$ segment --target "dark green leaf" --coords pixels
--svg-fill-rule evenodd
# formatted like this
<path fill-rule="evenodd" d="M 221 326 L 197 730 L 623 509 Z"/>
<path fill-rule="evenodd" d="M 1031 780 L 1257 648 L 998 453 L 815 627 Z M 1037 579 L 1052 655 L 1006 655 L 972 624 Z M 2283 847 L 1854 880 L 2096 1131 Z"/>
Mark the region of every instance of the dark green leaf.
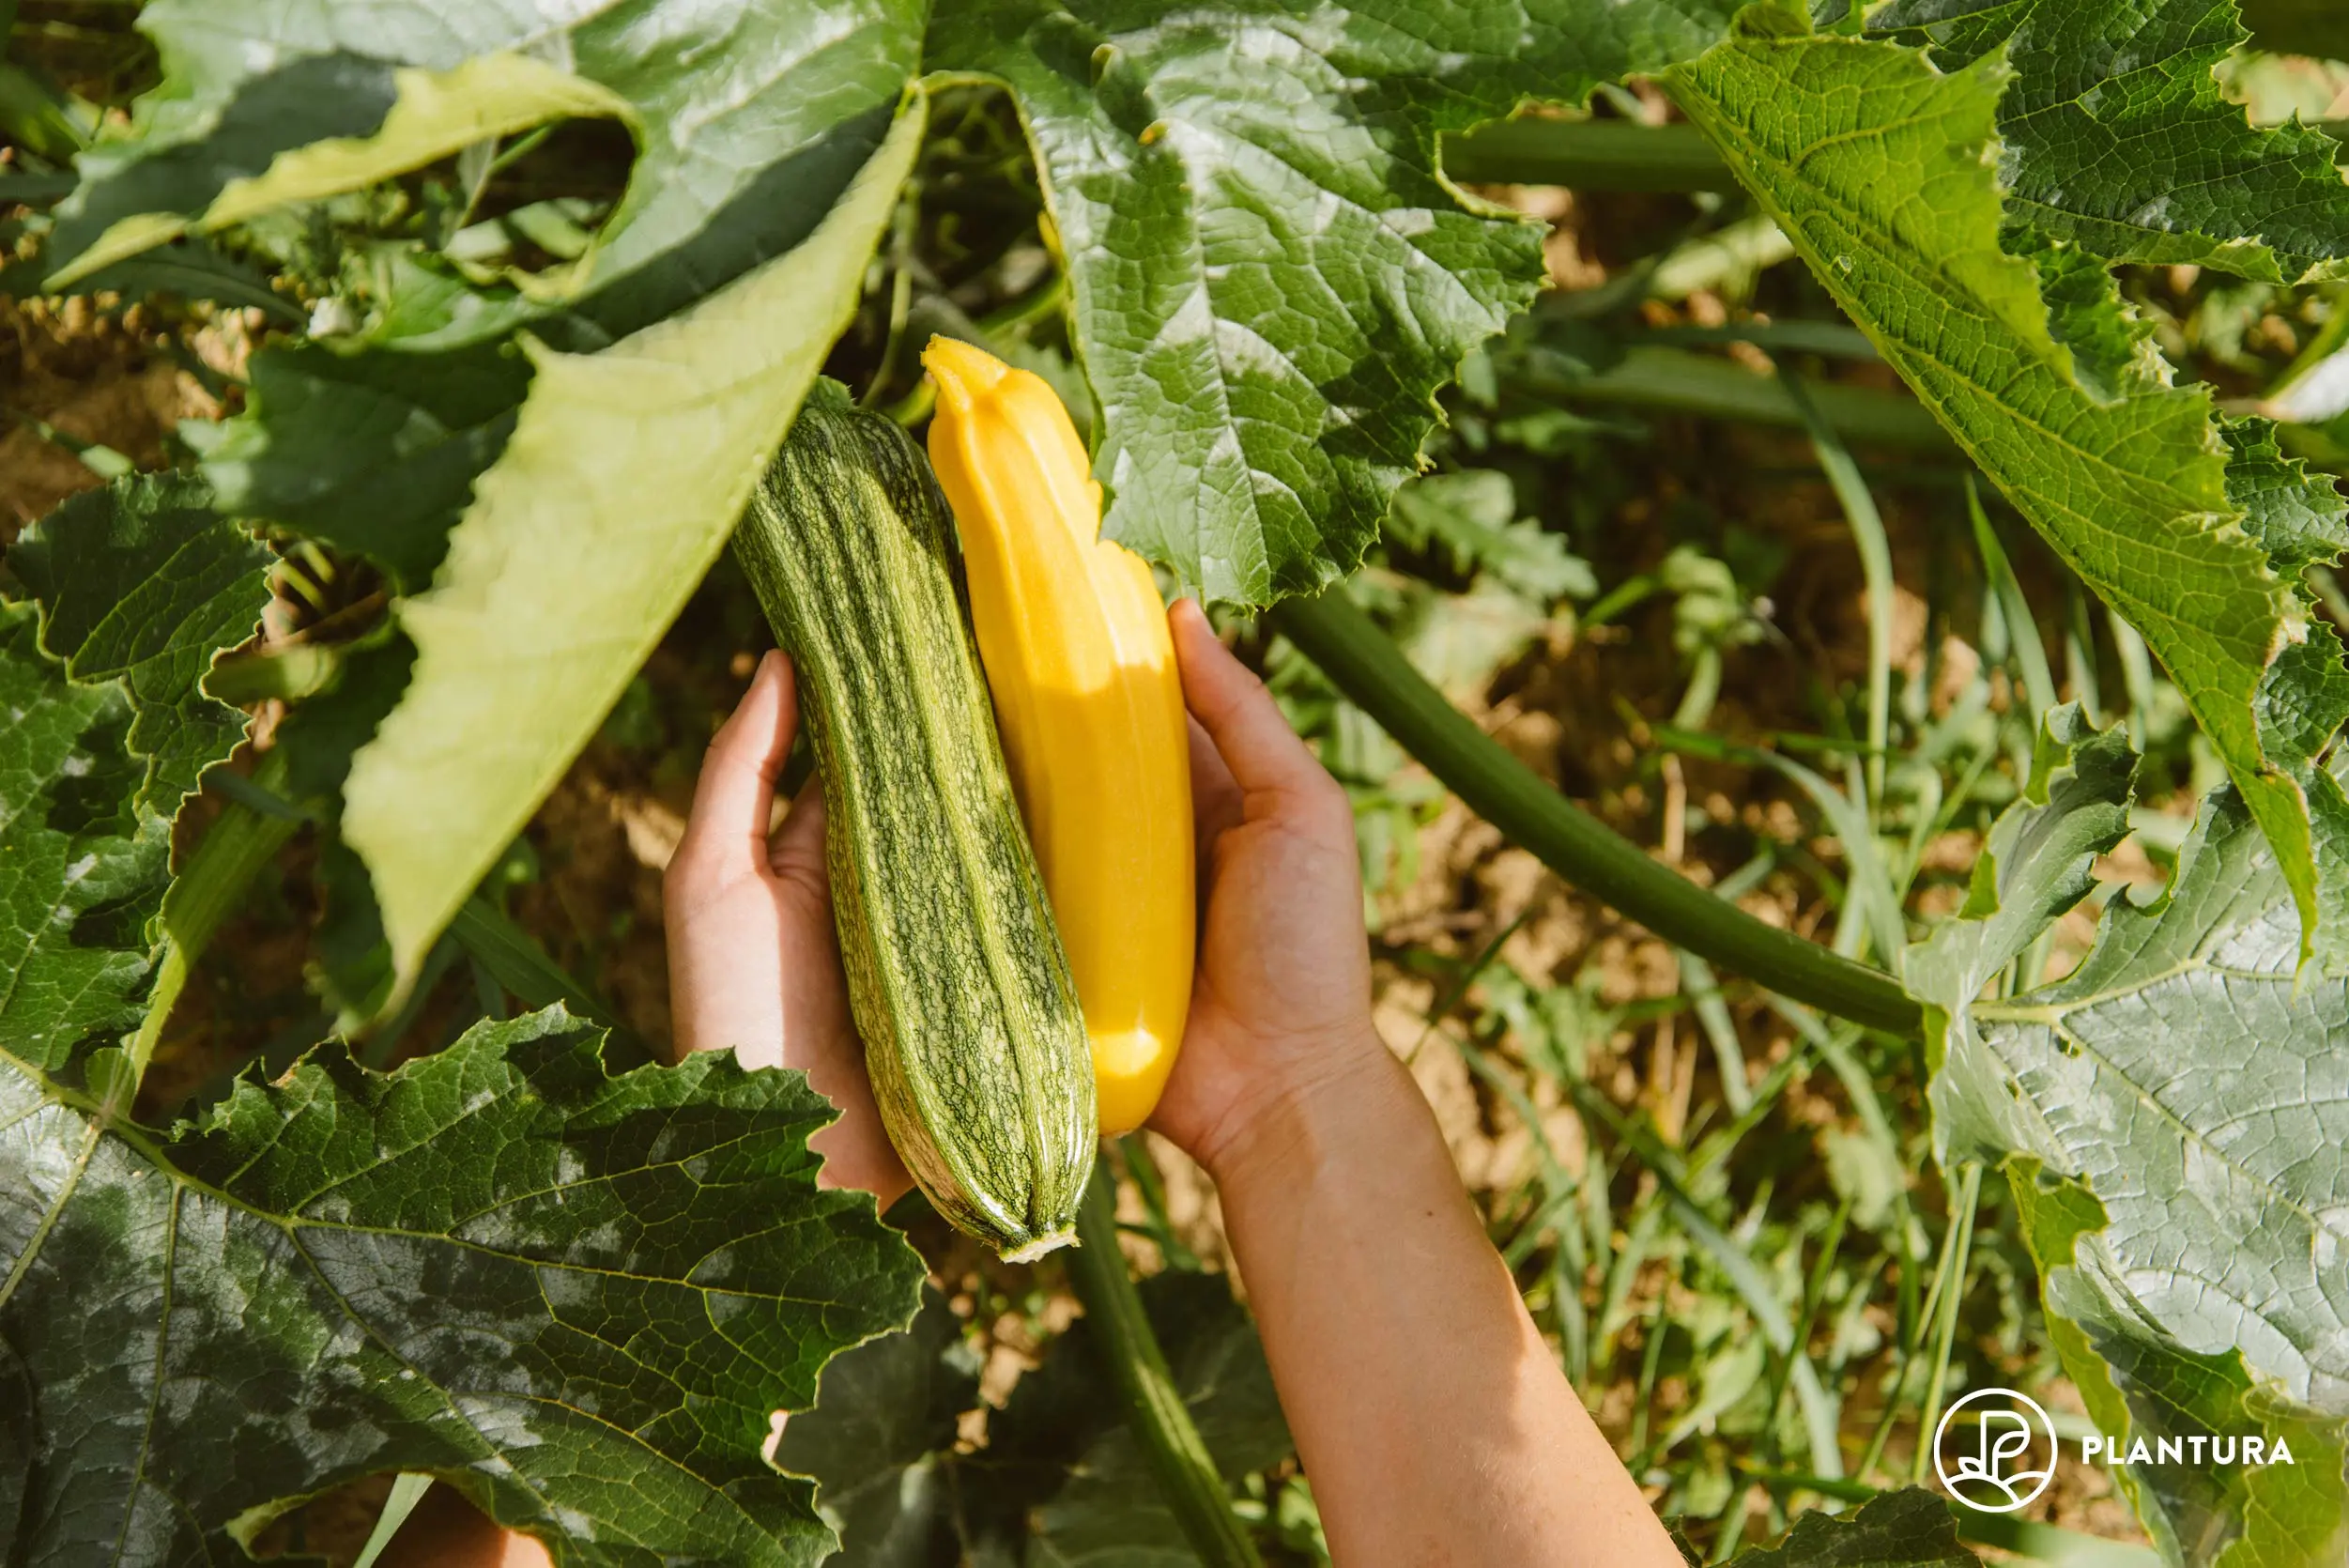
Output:
<path fill-rule="evenodd" d="M 1165 1273 L 1144 1283 L 1144 1299 L 1179 1389 L 1219 1469 L 1230 1482 L 1284 1460 L 1294 1451 L 1259 1341 L 1245 1309 L 1232 1299 L 1226 1281 L 1204 1274 Z M 1083 1564 L 1103 1568 L 1143 1560 L 1189 1563 L 1193 1556 L 1174 1514 L 1168 1508 L 1130 1432 L 1121 1422 L 1103 1431 L 1078 1458 L 1064 1487 L 1034 1515 L 1034 1538 L 1028 1560 L 1036 1565 Z M 1089 1396 L 1107 1411 L 1116 1408 L 1101 1373 L 1090 1367 Z M 1088 1337 L 1072 1349 L 1090 1357 Z"/>
<path fill-rule="evenodd" d="M 1095 469 L 1112 495 L 1106 530 L 1214 598 L 1260 604 L 1329 583 L 1357 563 L 1435 421 L 1434 396 L 1466 353 L 1529 300 L 1543 275 L 1537 227 L 1507 217 L 1464 210 L 1435 173 L 1436 137 L 1510 113 L 1528 98 L 1580 100 L 1599 83 L 1690 55 L 1721 35 L 1730 0 L 1539 0 L 1531 6 L 1427 8 L 1401 0 L 1305 8 L 1245 0 L 1170 11 L 1132 0 L 949 0 L 936 11 L 926 56 L 933 69 L 999 77 L 1017 94 L 1042 167 L 1051 215 L 1068 263 L 1076 345 L 1103 415 Z"/>
<path fill-rule="evenodd" d="M 2340 145 L 2298 125 L 2256 129 L 2222 93 L 2212 70 L 2246 36 L 2232 0 L 1896 0 L 1868 13 L 1873 31 L 1920 33 L 1934 39 L 1938 63 L 1957 69 L 2004 46 L 2014 75 L 1999 109 L 2010 217 L 2114 260 L 2208 266 L 2272 282 L 2349 270 L 2349 189 L 2335 167 Z"/>
<path fill-rule="evenodd" d="M 2335 0 L 2243 0 L 2243 18 L 2252 32 L 2255 47 L 2279 53 L 2349 59 L 2349 12 L 2343 12 Z"/>
<path fill-rule="evenodd" d="M 76 1074 L 87 1053 L 135 1028 L 153 969 L 176 813 L 206 767 L 225 758 L 243 735 L 243 715 L 203 696 L 196 685 L 218 650 L 249 635 L 266 595 L 266 550 L 200 504 L 200 493 L 179 479 L 131 479 L 76 500 L 20 538 L 9 566 L 46 605 L 0 605 L 0 1052 L 50 1074 Z"/>
<path fill-rule="evenodd" d="M 215 511 L 208 486 L 189 475 L 131 476 L 71 499 L 20 537 L 8 552 L 8 567 L 44 607 L 43 647 L 79 685 L 118 681 L 129 693 L 136 718 L 127 741 L 133 751 L 151 760 L 150 782 L 140 802 L 170 817 L 197 784 L 202 770 L 227 754 L 243 733 L 245 715 L 204 694 L 199 684 L 217 653 L 251 637 L 269 594 L 265 581 L 271 553 Z"/>
<path fill-rule="evenodd" d="M 823 1372 L 816 1407 L 790 1420 L 775 1451 L 777 1468 L 816 1481 L 818 1508 L 844 1544 L 834 1568 L 921 1568 L 956 1561 L 953 1483 L 949 1477 L 959 1416 L 978 1405 L 979 1357 L 963 1340 L 961 1322 L 933 1290 L 911 1328 L 842 1353 Z"/>
<path fill-rule="evenodd" d="M 584 352 L 666 315 L 804 240 L 829 206 L 803 198 L 810 187 L 841 187 L 877 146 L 915 61 L 921 13 L 905 0 L 868 5 L 771 1 L 715 12 L 676 0 L 578 11 L 557 20 L 526 0 L 438 0 L 398 7 L 336 8 L 290 15 L 262 0 L 164 0 L 143 10 L 138 24 L 159 45 L 166 78 L 139 106 L 134 134 L 84 157 L 84 188 L 63 206 L 49 264 L 54 271 L 87 254 L 128 254 L 219 211 L 238 180 L 267 181 L 280 157 L 329 138 L 373 139 L 345 149 L 346 188 L 448 155 L 492 125 L 516 129 L 562 114 L 621 115 L 639 144 L 628 192 L 597 257 L 576 320 L 553 335 L 560 346 Z M 511 297 L 499 308 L 450 327 L 454 337 L 498 336 L 564 303 Z"/>
<path fill-rule="evenodd" d="M 1855 1513 L 1838 1518 L 1814 1512 L 1800 1518 L 1786 1540 L 1774 1547 L 1745 1552 L 1735 1560 L 1740 1568 L 1979 1568 L 1980 1560 L 1960 1545 L 1947 1503 L 1927 1491 L 1911 1488 L 1873 1499 Z"/>
<path fill-rule="evenodd" d="M 382 1078 L 330 1052 L 269 1085 L 246 1080 L 202 1123 L 165 1138 L 100 1119 L 84 1100 L 51 1099 L 15 1064 L 0 1065 L 0 1261 L 10 1282 L 0 1322 L 34 1389 L 36 1460 L 16 1553 L 25 1561 L 221 1561 L 290 1499 L 387 1469 L 435 1473 L 502 1520 L 547 1539 L 559 1563 L 651 1565 L 680 1560 L 812 1565 L 831 1548 L 806 1483 L 775 1475 L 760 1456 L 773 1409 L 806 1406 L 833 1352 L 908 1319 L 923 1266 L 862 1196 L 818 1189 L 806 1136 L 835 1115 L 795 1072 L 744 1072 L 725 1052 L 607 1078 L 593 1032 L 556 1010 L 475 1029 L 451 1049 Z"/>
<path fill-rule="evenodd" d="M 445 553 L 448 532 L 471 500 L 473 483 L 503 449 L 532 376 L 521 355 L 496 347 L 427 355 L 381 348 L 345 354 L 306 346 L 268 348 L 254 358 L 246 412 L 207 435 L 203 466 L 224 508 L 241 515 L 263 518 L 376 561 L 406 590 L 422 590 Z"/>

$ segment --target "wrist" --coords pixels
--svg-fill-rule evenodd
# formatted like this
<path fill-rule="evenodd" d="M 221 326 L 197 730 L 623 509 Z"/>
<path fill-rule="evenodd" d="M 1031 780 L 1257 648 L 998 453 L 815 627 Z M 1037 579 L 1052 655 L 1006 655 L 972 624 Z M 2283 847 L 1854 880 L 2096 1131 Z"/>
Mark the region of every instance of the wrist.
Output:
<path fill-rule="evenodd" d="M 1256 1188 L 1295 1188 L 1343 1157 L 1357 1156 L 1376 1144 L 1375 1130 L 1392 1125 L 1395 1115 L 1419 1109 L 1417 1088 L 1365 1020 L 1358 1032 L 1334 1048 L 1311 1053 L 1315 1067 L 1272 1079 L 1226 1115 L 1192 1153 L 1221 1191 L 1231 1194 Z"/>

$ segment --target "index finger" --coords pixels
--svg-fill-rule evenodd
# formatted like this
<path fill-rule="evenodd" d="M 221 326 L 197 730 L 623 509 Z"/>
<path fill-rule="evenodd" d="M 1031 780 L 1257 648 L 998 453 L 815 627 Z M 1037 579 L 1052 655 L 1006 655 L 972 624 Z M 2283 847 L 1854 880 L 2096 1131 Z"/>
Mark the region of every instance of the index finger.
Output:
<path fill-rule="evenodd" d="M 1317 798 L 1335 788 L 1334 782 L 1287 723 L 1264 684 L 1220 643 L 1200 607 L 1190 600 L 1177 601 L 1169 616 L 1186 702 L 1243 792 Z"/>

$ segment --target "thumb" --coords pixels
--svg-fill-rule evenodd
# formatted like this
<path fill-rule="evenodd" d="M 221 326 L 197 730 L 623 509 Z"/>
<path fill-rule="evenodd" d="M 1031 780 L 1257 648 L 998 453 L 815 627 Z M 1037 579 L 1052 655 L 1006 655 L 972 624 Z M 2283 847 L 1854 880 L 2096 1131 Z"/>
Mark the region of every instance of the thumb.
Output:
<path fill-rule="evenodd" d="M 829 871 L 826 852 L 826 807 L 821 779 L 811 779 L 791 805 L 783 823 L 769 844 L 769 867 L 775 879 L 821 905 L 829 897 Z"/>

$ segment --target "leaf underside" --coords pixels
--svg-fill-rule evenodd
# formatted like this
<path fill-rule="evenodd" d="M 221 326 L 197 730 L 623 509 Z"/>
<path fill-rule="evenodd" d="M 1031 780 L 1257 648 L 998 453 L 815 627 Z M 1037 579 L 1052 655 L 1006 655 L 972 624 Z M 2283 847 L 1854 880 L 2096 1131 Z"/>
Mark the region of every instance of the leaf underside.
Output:
<path fill-rule="evenodd" d="M 2349 1293 L 2341 1266 L 2349 1205 L 2349 1074 L 2337 1043 L 2349 1029 L 2349 981 L 2300 976 L 2296 914 L 2288 883 L 2237 792 L 2225 786 L 2206 801 L 2167 893 L 2147 907 L 2117 896 L 2107 906 L 2095 949 L 2066 979 L 2007 998 L 1981 999 L 1985 985 L 2091 886 L 2090 863 L 2124 831 L 2132 761 L 2115 730 L 2093 735 L 2069 708 L 2051 716 L 2030 788 L 1995 826 L 1965 912 L 1910 951 L 1907 980 L 1928 1011 L 1935 1138 L 1944 1163 L 1980 1161 L 2006 1170 L 2040 1274 L 2052 1337 L 2101 1432 L 2116 1437 L 2288 1436 L 2295 1464 L 2255 1470 L 2124 1465 L 2123 1477 L 2151 1530 L 2192 1562 L 2210 1562 L 2239 1540 L 2242 1562 L 2315 1566 L 2337 1560 L 2349 1504 L 2341 1471 L 2343 1422 L 2349 1419 Z"/>

